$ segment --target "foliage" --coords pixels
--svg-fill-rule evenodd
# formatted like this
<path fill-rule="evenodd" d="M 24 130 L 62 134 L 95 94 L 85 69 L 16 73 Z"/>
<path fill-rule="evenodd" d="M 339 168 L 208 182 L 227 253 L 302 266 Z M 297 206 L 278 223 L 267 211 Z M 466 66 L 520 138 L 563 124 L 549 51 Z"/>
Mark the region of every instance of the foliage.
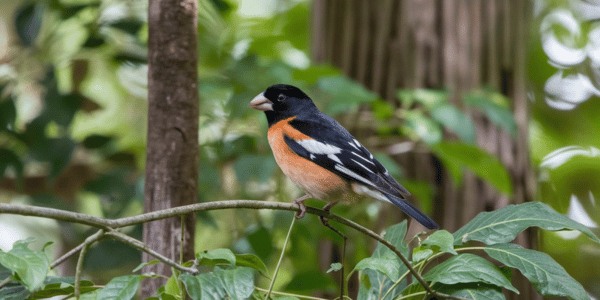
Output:
<path fill-rule="evenodd" d="M 542 296 L 561 296 L 576 300 L 589 298 L 583 287 L 549 256 L 544 253 L 524 248 L 510 242 L 522 231 L 535 225 L 547 230 L 579 230 L 598 244 L 600 239 L 583 226 L 557 213 L 545 204 L 532 202 L 481 214 L 453 234 L 443 230 L 435 231 L 411 249 L 405 240 L 407 225 L 405 221 L 389 227 L 383 237 L 405 257 L 412 257 L 410 264 L 417 273 L 411 273 L 394 251 L 379 243 L 371 255 L 358 262 L 347 278 L 354 272 L 359 272 L 359 299 L 392 299 L 400 296 L 408 298 L 426 295 L 426 288 L 415 283 L 409 285 L 413 276 L 421 276 L 438 296 L 448 295 L 464 299 L 504 299 L 503 290 L 520 293 L 511 283 L 510 270 L 517 270 L 527 278 Z M 229 249 L 220 248 L 197 253 L 196 260 L 186 263 L 202 270 L 197 274 L 174 272 L 165 285 L 158 290 L 156 299 L 184 299 L 187 295 L 192 299 L 236 299 L 263 298 L 262 291 L 255 279 L 257 274 L 268 277 L 268 271 L 262 259 L 252 254 L 235 254 Z M 5 299 L 40 299 L 49 296 L 73 296 L 73 279 L 48 277 L 48 260 L 43 251 L 30 250 L 27 246 L 31 241 L 18 241 L 8 253 L 0 253 L 0 264 L 5 270 L 0 278 L 0 294 Z M 132 274 L 113 278 L 102 288 L 87 282 L 81 284 L 82 299 L 132 299 L 143 278 L 153 278 L 151 274 Z M 303 295 L 274 291 L 274 294 L 285 294 L 289 298 L 299 298 Z M 339 264 L 330 270 L 336 272 L 340 270 Z M 474 240 L 482 242 L 477 244 L 469 243 Z"/>

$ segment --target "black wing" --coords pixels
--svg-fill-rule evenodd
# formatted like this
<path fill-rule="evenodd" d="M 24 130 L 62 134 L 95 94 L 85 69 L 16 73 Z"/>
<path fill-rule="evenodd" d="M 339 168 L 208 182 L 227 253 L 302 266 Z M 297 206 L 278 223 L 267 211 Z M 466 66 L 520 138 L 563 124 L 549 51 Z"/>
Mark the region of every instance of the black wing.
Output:
<path fill-rule="evenodd" d="M 320 165 L 351 181 L 355 181 L 379 191 L 403 199 L 411 194 L 393 178 L 381 163 L 344 128 L 337 121 L 326 115 L 320 113 L 317 117 L 312 114 L 310 119 L 297 118 L 289 122 L 291 126 L 314 139 L 309 141 L 297 141 L 289 137 L 285 137 L 286 143 L 295 153 Z"/>

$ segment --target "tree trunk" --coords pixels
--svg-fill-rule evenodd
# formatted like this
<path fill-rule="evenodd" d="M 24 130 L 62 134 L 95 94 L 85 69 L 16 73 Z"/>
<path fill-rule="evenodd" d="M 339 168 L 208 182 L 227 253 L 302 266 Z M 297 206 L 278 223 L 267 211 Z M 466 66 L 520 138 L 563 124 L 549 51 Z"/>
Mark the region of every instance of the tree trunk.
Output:
<path fill-rule="evenodd" d="M 148 99 L 149 103 L 148 122 L 148 132 L 144 208 L 146 212 L 195 203 L 197 198 L 198 114 L 197 66 L 197 0 L 150 0 L 149 8 Z M 182 228 L 180 217 L 144 224 L 143 236 L 144 242 L 151 248 L 177 261 L 180 259 L 180 249 L 183 249 L 183 260 L 193 259 L 194 255 L 194 241 L 195 216 L 191 215 L 186 217 Z M 142 288 L 142 297 L 147 298 L 155 293 L 164 280 L 151 279 L 146 281 Z M 170 267 L 163 264 L 145 267 L 145 271 L 170 276 Z M 153 258 L 145 254 L 142 261 L 147 261 Z"/>
<path fill-rule="evenodd" d="M 328 62 L 340 68 L 348 75 L 378 93 L 386 100 L 396 104 L 395 95 L 398 89 L 428 88 L 449 90 L 452 102 L 458 104 L 461 97 L 470 90 L 483 87 L 491 87 L 511 100 L 518 131 L 515 139 L 475 112 L 468 112 L 473 117 L 476 127 L 478 145 L 499 158 L 511 174 L 514 192 L 511 198 L 502 195 L 472 174 L 466 173 L 461 186 L 455 186 L 449 175 L 440 168 L 439 163 L 431 154 L 407 153 L 398 158 L 409 177 L 430 182 L 438 187 L 434 202 L 434 216 L 443 228 L 452 231 L 462 226 L 481 211 L 497 209 L 511 203 L 521 203 L 533 199 L 535 184 L 528 153 L 528 111 L 525 83 L 526 38 L 531 10 L 530 1 L 514 0 L 493 1 L 477 0 L 387 0 L 373 1 L 351 0 L 315 0 L 313 11 L 312 55 L 317 62 Z M 525 283 L 519 283 L 520 297 L 532 299 L 539 296 Z M 519 242 L 530 247 L 532 237 L 527 235 L 519 237 Z"/>

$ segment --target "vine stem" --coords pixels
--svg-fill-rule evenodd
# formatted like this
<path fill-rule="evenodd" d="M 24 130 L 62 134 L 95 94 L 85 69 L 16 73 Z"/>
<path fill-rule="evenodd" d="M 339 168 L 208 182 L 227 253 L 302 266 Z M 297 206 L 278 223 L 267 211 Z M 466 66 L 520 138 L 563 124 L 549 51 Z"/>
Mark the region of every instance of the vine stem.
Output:
<path fill-rule="evenodd" d="M 292 230 L 294 226 L 296 218 L 296 216 L 294 215 L 291 222 L 285 239 L 282 248 L 273 276 L 270 283 L 268 291 L 265 297 L 265 300 L 268 300 L 273 289 L 274 285 L 276 279 L 287 247 L 288 242 L 290 238 Z"/>
<path fill-rule="evenodd" d="M 74 223 L 88 225 L 100 229 L 107 230 L 106 235 L 115 236 L 111 233 L 119 228 L 182 215 L 204 211 L 227 209 L 267 209 L 276 210 L 299 211 L 298 205 L 292 203 L 250 200 L 224 200 L 222 201 L 205 202 L 165 209 L 128 217 L 116 219 L 106 219 L 74 212 L 42 207 L 0 203 L 0 213 L 4 213 L 47 218 Z M 375 232 L 355 222 L 323 210 L 311 207 L 306 207 L 306 212 L 315 215 L 321 216 L 351 228 L 376 240 L 396 254 L 409 271 L 424 288 L 428 294 L 447 299 L 462 299 L 434 291 L 430 286 L 414 268 L 408 260 L 397 248 Z M 143 244 L 143 247 L 135 247 L 146 252 L 152 251 L 143 243 L 134 239 L 136 241 Z M 134 247 L 140 244 L 130 244 Z"/>

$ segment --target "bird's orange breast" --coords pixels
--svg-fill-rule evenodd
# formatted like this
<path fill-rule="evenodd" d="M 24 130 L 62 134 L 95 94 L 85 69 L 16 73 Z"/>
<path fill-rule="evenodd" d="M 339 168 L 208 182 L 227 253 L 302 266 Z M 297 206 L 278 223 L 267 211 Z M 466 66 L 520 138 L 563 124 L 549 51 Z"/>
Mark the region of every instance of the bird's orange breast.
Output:
<path fill-rule="evenodd" d="M 284 135 L 299 142 L 300 140 L 313 139 L 294 128 L 288 123 L 296 117 L 292 117 L 278 122 L 270 126 L 268 132 L 268 140 L 276 161 L 284 174 L 311 196 L 318 199 L 325 199 L 336 194 L 344 193 L 348 186 L 345 180 L 339 176 L 309 160 L 298 155 L 292 151 L 285 141 Z"/>

